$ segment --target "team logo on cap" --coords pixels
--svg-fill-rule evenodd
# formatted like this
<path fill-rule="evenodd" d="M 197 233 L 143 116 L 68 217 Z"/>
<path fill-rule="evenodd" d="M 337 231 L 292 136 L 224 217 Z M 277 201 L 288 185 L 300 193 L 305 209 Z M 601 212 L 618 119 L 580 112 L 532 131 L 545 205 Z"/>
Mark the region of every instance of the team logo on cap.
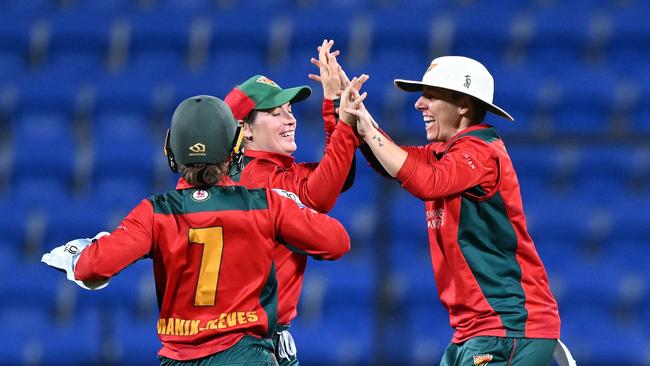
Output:
<path fill-rule="evenodd" d="M 208 199 L 210 195 L 208 191 L 202 190 L 197 190 L 193 192 L 191 196 L 193 200 L 197 202 L 201 202 L 206 200 Z"/>
<path fill-rule="evenodd" d="M 260 76 L 256 81 L 256 82 L 266 84 L 279 89 L 280 88 L 275 82 L 268 78 L 264 76 Z"/>
<path fill-rule="evenodd" d="M 188 148 L 190 151 L 189 156 L 205 156 L 206 154 L 206 148 L 205 144 L 200 143 L 196 143 Z"/>
<path fill-rule="evenodd" d="M 430 71 L 432 69 L 439 64 L 432 62 L 429 67 L 428 67 L 426 72 Z"/>
<path fill-rule="evenodd" d="M 471 82 L 471 75 L 465 75 L 465 83 L 462 85 L 466 88 L 469 89 Z"/>
<path fill-rule="evenodd" d="M 473 358 L 473 364 L 476 366 L 484 366 L 486 365 L 493 360 L 493 356 L 490 354 L 486 354 L 482 355 L 474 355 Z"/>

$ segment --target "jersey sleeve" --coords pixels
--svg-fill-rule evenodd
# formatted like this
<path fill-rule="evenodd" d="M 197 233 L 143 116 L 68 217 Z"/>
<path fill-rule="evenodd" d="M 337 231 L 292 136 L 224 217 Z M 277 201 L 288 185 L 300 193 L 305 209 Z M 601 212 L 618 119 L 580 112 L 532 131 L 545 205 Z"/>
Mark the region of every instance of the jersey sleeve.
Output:
<path fill-rule="evenodd" d="M 462 192 L 472 187 L 484 185 L 488 186 L 496 184 L 498 177 L 498 157 L 494 151 L 488 147 L 486 143 L 473 137 L 464 137 L 454 142 L 440 160 L 436 160 L 432 152 L 427 153 L 425 149 L 408 149 L 408 157 L 398 172 L 397 178 L 405 189 L 417 197 L 424 200 L 431 200 Z"/>
<path fill-rule="evenodd" d="M 326 146 L 329 145 L 330 139 L 331 141 L 331 136 L 336 128 L 338 117 L 337 113 L 335 112 L 338 105 L 338 100 L 323 99 L 322 110 L 322 115 L 324 124 L 324 128 L 326 137 Z"/>
<path fill-rule="evenodd" d="M 338 122 L 329 145 L 327 145 L 322 160 L 317 164 L 304 163 L 298 164 L 298 168 L 291 171 L 283 171 L 277 170 L 270 178 L 269 187 L 280 187 L 296 193 L 305 204 L 320 212 L 329 212 L 333 207 L 349 176 L 355 151 L 358 144 L 358 140 L 352 128 L 343 122 Z"/>
<path fill-rule="evenodd" d="M 347 232 L 340 222 L 324 214 L 319 213 L 305 206 L 294 193 L 279 189 L 271 189 L 266 192 L 269 199 L 269 209 L 274 228 L 277 241 L 283 244 L 292 251 L 302 254 L 306 254 L 319 259 L 334 260 L 339 258 L 350 250 L 350 239 Z"/>
<path fill-rule="evenodd" d="M 388 178 L 392 178 L 390 174 L 385 169 L 367 144 L 363 143 L 359 148 L 370 166 L 370 167 L 381 175 Z M 440 143 L 434 143 L 424 146 L 399 146 L 404 150 L 408 152 L 406 153 L 417 155 L 426 161 L 430 161 L 434 157 L 433 152 L 434 148 Z M 379 131 L 383 136 L 393 142 L 393 140 L 385 131 L 380 128 Z"/>
<path fill-rule="evenodd" d="M 104 280 L 113 276 L 132 263 L 150 253 L 153 240 L 153 206 L 149 200 L 143 200 L 126 216 L 115 230 L 109 235 L 101 238 L 87 247 L 81 254 L 75 267 L 75 276 L 77 280 L 89 281 Z"/>

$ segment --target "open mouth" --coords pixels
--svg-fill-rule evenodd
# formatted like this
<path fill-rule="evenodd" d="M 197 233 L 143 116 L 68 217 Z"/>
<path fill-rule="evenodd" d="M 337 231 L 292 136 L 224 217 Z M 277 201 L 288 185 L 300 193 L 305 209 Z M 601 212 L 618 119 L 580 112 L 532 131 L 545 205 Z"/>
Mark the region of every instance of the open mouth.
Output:
<path fill-rule="evenodd" d="M 431 116 L 423 116 L 423 120 L 426 128 L 430 127 L 435 121 Z"/>
<path fill-rule="evenodd" d="M 279 134 L 282 137 L 294 137 L 295 131 L 293 130 L 289 131 L 286 131 Z"/>

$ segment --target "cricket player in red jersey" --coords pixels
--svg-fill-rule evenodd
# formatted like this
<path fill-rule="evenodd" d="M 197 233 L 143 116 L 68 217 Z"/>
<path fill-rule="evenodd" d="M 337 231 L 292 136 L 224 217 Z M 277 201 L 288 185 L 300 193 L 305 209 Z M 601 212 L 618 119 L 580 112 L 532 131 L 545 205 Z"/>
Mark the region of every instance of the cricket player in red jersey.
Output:
<path fill-rule="evenodd" d="M 281 242 L 301 252 L 324 259 L 336 259 L 348 251 L 350 246 L 349 237 L 340 223 L 293 200 L 293 194 L 284 190 L 250 189 L 233 185 L 228 175 L 231 153 L 239 144 L 237 124 L 229 108 L 223 101 L 211 96 L 196 96 L 183 101 L 175 111 L 166 144 L 171 169 L 182 174 L 176 189 L 145 199 L 128 214 L 114 232 L 94 239 L 79 239 L 57 248 L 43 256 L 43 262 L 68 272 L 68 278 L 88 287 L 100 287 L 121 270 L 144 256 L 152 258 L 160 312 L 157 330 L 163 346 L 159 353 L 161 365 L 277 365 L 271 338 L 276 329 L 277 315 L 277 287 L 273 255 L 276 246 Z"/>
<path fill-rule="evenodd" d="M 296 193 L 301 201 L 315 210 L 325 213 L 332 209 L 339 194 L 351 186 L 354 175 L 354 154 L 359 142 L 349 121 L 355 119 L 344 112 L 337 124 L 335 109 L 335 100 L 342 87 L 342 71 L 336 60 L 337 53 L 329 53 L 334 42 L 325 40 L 319 49 L 319 60 L 311 61 L 320 68 L 320 76 L 309 75 L 322 83 L 324 92 L 323 112 L 326 134 L 326 147 L 321 163 L 296 163 L 292 155 L 297 148 L 294 134 L 298 124 L 291 111 L 292 105 L 309 97 L 311 90 L 306 86 L 284 89 L 265 76 L 256 75 L 236 87 L 226 96 L 225 101 L 231 108 L 236 119 L 243 121 L 244 145 L 243 163 L 239 170 L 234 171 L 232 177 L 238 183 L 250 188 L 264 187 L 284 189 Z M 278 284 L 279 303 L 278 308 L 279 324 L 278 331 L 274 338 L 276 345 L 276 355 L 281 366 L 298 365 L 297 352 L 293 339 L 288 331 L 290 323 L 297 315 L 297 309 L 307 262 L 307 257 L 279 245 L 274 254 Z M 358 89 L 368 76 L 354 80 L 353 88 Z"/>
<path fill-rule="evenodd" d="M 377 129 L 371 116 L 359 102 L 357 110 L 347 110 L 358 117 L 357 130 L 367 145 L 362 147 L 371 162 L 380 163 L 387 174 L 401 182 L 402 187 L 425 202 L 427 228 L 433 268 L 440 299 L 449 312 L 450 322 L 455 332 L 440 365 L 550 365 L 560 334 L 560 321 L 557 304 L 551 292 L 545 270 L 527 230 L 518 181 L 509 155 L 495 128 L 482 122 L 488 111 L 512 121 L 512 117 L 505 111 L 493 104 L 494 81 L 487 69 L 477 61 L 464 57 L 448 56 L 434 59 L 421 81 L 395 80 L 395 85 L 402 90 L 423 93 L 414 105 L 422 114 L 428 145 L 413 147 L 398 146 Z"/>

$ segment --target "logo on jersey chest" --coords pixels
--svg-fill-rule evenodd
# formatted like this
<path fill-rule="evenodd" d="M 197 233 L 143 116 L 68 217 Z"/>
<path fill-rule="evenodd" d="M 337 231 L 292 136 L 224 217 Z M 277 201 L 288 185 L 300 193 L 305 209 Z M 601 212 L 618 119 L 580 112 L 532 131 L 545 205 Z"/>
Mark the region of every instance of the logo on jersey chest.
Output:
<path fill-rule="evenodd" d="M 426 213 L 427 227 L 433 229 L 439 229 L 444 225 L 445 221 L 445 212 L 443 208 L 432 210 L 427 210 Z"/>
<path fill-rule="evenodd" d="M 193 200 L 197 202 L 201 202 L 206 200 L 208 199 L 210 195 L 209 192 L 208 192 L 204 190 L 197 190 L 193 192 L 191 196 Z"/>

